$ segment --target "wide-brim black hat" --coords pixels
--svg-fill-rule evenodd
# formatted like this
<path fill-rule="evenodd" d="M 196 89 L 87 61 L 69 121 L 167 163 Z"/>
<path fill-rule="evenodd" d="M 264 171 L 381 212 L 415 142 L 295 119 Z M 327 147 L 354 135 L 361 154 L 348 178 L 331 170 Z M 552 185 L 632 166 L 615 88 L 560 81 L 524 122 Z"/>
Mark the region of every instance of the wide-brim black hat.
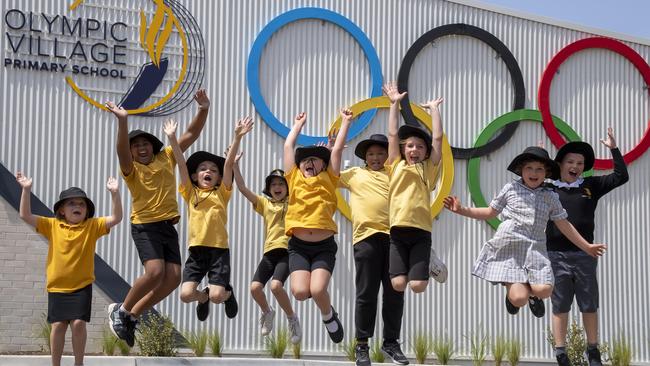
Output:
<path fill-rule="evenodd" d="M 58 201 L 54 205 L 53 213 L 57 214 L 58 210 L 65 200 L 73 198 L 82 198 L 86 201 L 87 207 L 87 218 L 93 217 L 95 213 L 95 206 L 93 202 L 88 198 L 85 192 L 81 189 L 77 187 L 70 187 L 60 193 Z"/>
<path fill-rule="evenodd" d="M 329 149 L 325 146 L 321 146 L 311 145 L 312 146 L 298 147 L 295 151 L 295 163 L 297 167 L 301 161 L 309 157 L 316 157 L 322 159 L 324 162 L 326 168 L 329 164 L 331 153 Z"/>
<path fill-rule="evenodd" d="M 355 149 L 355 155 L 361 159 L 365 160 L 366 153 L 369 147 L 374 145 L 378 145 L 388 149 L 388 140 L 386 136 L 382 134 L 374 134 L 370 136 L 370 138 L 362 141 L 358 143 Z"/>
<path fill-rule="evenodd" d="M 187 160 L 186 163 L 189 175 L 196 173 L 196 170 L 201 163 L 205 161 L 210 161 L 216 164 L 219 170 L 219 174 L 223 176 L 224 172 L 225 158 L 210 153 L 205 151 L 197 151 L 190 156 Z M 195 183 L 197 181 L 191 180 Z"/>
<path fill-rule="evenodd" d="M 153 151 L 154 155 L 161 151 L 161 150 L 164 145 L 158 138 L 151 134 L 141 130 L 137 129 L 129 132 L 128 139 L 129 137 L 129 144 L 135 137 L 143 137 L 147 139 L 153 146 Z"/>
<path fill-rule="evenodd" d="M 274 178 L 281 178 L 287 186 L 288 188 L 288 184 L 287 181 L 285 177 L 285 173 L 283 170 L 279 169 L 274 169 L 276 170 L 271 171 L 267 177 L 265 179 L 265 187 L 263 191 L 264 194 L 270 197 L 272 197 L 272 195 L 270 191 L 270 187 L 271 183 Z"/>
<path fill-rule="evenodd" d="M 568 142 L 561 147 L 558 151 L 554 160 L 560 164 L 567 153 L 575 153 L 580 154 L 584 156 L 584 171 L 592 170 L 595 160 L 595 154 L 593 149 L 591 145 L 585 142 L 574 141 L 576 142 Z"/>
<path fill-rule="evenodd" d="M 521 170 L 519 169 L 522 162 L 527 161 L 538 161 L 543 163 L 550 169 L 551 175 L 547 178 L 558 179 L 560 175 L 560 169 L 558 163 L 550 158 L 548 152 L 543 148 L 536 146 L 532 146 L 526 148 L 523 152 L 515 157 L 509 165 L 507 169 L 512 172 L 520 176 L 521 176 Z"/>
<path fill-rule="evenodd" d="M 398 133 L 399 140 L 403 140 L 413 136 L 418 137 L 424 140 L 426 145 L 427 151 L 427 156 L 430 155 L 432 148 L 432 138 L 430 134 L 423 128 L 419 126 L 411 125 L 405 125 L 400 126 Z"/>

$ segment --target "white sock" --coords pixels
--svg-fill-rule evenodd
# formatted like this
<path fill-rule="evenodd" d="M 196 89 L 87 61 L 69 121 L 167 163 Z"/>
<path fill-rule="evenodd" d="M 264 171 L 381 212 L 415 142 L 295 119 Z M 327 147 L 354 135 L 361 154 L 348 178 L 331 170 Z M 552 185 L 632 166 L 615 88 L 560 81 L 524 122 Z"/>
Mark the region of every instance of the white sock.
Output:
<path fill-rule="evenodd" d="M 338 329 L 338 323 L 335 321 L 331 321 L 333 322 L 325 323 L 326 329 L 327 327 L 328 332 L 333 333 L 337 331 Z M 330 311 L 330 313 L 326 315 L 323 315 L 323 321 L 326 322 L 332 319 L 333 315 L 333 311 Z"/>
<path fill-rule="evenodd" d="M 130 316 L 131 315 L 129 311 L 126 310 L 123 304 L 122 304 L 118 310 L 123 313 Z"/>

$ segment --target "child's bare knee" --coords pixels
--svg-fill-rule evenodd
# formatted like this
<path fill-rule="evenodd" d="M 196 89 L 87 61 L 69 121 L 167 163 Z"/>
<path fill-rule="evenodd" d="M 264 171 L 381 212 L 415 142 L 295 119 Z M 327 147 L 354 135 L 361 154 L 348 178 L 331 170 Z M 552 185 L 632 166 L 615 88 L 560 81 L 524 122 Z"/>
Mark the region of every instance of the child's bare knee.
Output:
<path fill-rule="evenodd" d="M 280 293 L 284 292 L 284 288 L 283 283 L 277 280 L 273 280 L 270 285 L 272 293 L 275 295 L 282 294 Z"/>
<path fill-rule="evenodd" d="M 553 287 L 550 285 L 538 285 L 536 286 L 532 286 L 532 293 L 537 297 L 541 299 L 543 299 L 547 298 L 551 296 L 553 292 Z"/>
<path fill-rule="evenodd" d="M 212 303 L 218 304 L 223 303 L 227 298 L 229 296 L 227 292 L 224 287 L 218 286 L 214 289 L 211 289 L 209 294 L 209 298 Z"/>
<path fill-rule="evenodd" d="M 421 293 L 425 291 L 427 287 L 428 283 L 428 281 L 409 281 L 409 286 L 414 293 Z"/>
<path fill-rule="evenodd" d="M 264 291 L 263 290 L 264 287 L 262 283 L 255 281 L 250 283 L 250 290 L 251 294 L 260 294 Z"/>
<path fill-rule="evenodd" d="M 309 289 L 305 288 L 292 288 L 292 294 L 295 299 L 299 301 L 303 301 L 309 299 L 311 296 Z"/>
<path fill-rule="evenodd" d="M 399 276 L 391 279 L 391 283 L 394 290 L 400 292 L 404 292 L 406 289 L 407 284 L 406 277 L 404 276 Z"/>

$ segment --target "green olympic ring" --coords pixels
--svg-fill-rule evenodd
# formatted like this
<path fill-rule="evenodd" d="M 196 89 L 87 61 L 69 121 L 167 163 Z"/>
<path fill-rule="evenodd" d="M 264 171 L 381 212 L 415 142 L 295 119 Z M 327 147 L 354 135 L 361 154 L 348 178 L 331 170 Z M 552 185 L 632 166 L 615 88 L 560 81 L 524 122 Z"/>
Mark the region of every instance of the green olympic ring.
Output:
<path fill-rule="evenodd" d="M 491 122 L 481 131 L 474 144 L 474 147 L 482 146 L 488 142 L 493 135 L 506 125 L 521 121 L 532 121 L 542 123 L 542 115 L 540 111 L 527 109 L 520 109 L 502 115 Z M 468 179 L 468 186 L 473 203 L 477 207 L 489 207 L 480 189 L 480 157 L 470 158 L 468 165 L 467 171 Z M 581 141 L 581 137 L 566 123 L 556 116 L 552 116 L 554 124 L 561 134 L 570 141 Z M 488 224 L 496 230 L 502 221 L 496 218 L 486 220 Z M 593 169 L 584 173 L 583 176 L 587 177 L 593 175 Z"/>

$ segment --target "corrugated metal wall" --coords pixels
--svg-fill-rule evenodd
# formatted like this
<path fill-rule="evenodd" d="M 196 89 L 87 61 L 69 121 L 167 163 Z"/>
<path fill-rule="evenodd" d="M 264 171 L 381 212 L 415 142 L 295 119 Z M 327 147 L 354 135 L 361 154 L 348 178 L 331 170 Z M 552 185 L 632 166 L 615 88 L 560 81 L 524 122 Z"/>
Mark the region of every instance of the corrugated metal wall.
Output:
<path fill-rule="evenodd" d="M 201 137 L 190 150 L 222 152 L 229 143 L 234 122 L 241 116 L 256 114 L 246 87 L 246 61 L 254 38 L 271 19 L 289 10 L 306 6 L 323 7 L 342 14 L 359 26 L 373 42 L 381 61 L 384 80 L 395 80 L 405 50 L 422 34 L 437 26 L 453 23 L 469 23 L 491 32 L 510 48 L 523 72 L 526 88 L 526 108 L 537 109 L 537 87 L 546 64 L 563 46 L 592 34 L 444 1 L 396 0 L 331 1 L 283 0 L 273 1 L 245 0 L 241 1 L 182 1 L 201 26 L 206 44 L 205 85 L 212 102 L 209 120 Z M 92 108 L 71 91 L 60 74 L 2 69 L 0 79 L 2 87 L 0 161 L 11 170 L 21 169 L 34 178 L 34 191 L 47 205 L 52 205 L 61 189 L 75 184 L 87 190 L 96 202 L 99 214 L 108 214 L 110 201 L 103 185 L 107 176 L 118 174 L 115 143 L 116 124 L 112 116 Z M 486 223 L 444 213 L 433 223 L 434 246 L 450 268 L 449 280 L 444 286 L 433 282 L 424 295 L 407 293 L 403 335 L 408 351 L 413 334 L 421 330 L 435 336 L 447 333 L 456 343 L 459 355 L 469 356 L 468 336 L 475 332 L 520 338 L 526 358 L 550 358 L 552 354 L 546 338 L 551 316 L 536 320 L 526 308 L 517 316 L 508 316 L 503 305 L 504 290 L 472 277 L 469 272 L 482 244 L 494 233 Z M 306 133 L 323 135 L 339 108 L 366 98 L 370 89 L 369 67 L 354 39 L 336 25 L 308 19 L 285 26 L 272 37 L 264 50 L 260 69 L 262 92 L 278 119 L 290 122 L 297 111 L 308 111 Z M 629 166 L 630 182 L 606 196 L 599 205 L 595 237 L 610 246 L 599 267 L 601 297 L 600 326 L 603 341 L 625 334 L 635 350 L 635 360 L 650 362 L 650 338 L 648 260 L 650 189 L 646 188 L 650 158 L 647 153 Z M 483 127 L 512 107 L 511 81 L 505 66 L 489 47 L 469 37 L 450 36 L 440 39 L 420 53 L 411 71 L 409 94 L 413 102 L 444 95 L 443 123 L 452 146 L 469 147 Z M 585 50 L 568 59 L 555 77 L 551 92 L 551 109 L 596 148 L 597 157 L 608 158 L 608 151 L 597 141 L 606 136 L 606 128 L 612 125 L 623 153 L 637 144 L 647 127 L 649 115 L 648 92 L 639 73 L 623 58 L 605 50 Z M 212 316 L 202 325 L 194 317 L 194 306 L 180 303 L 176 292 L 158 306 L 181 330 L 220 329 L 227 351 L 258 352 L 264 348 L 257 329 L 258 309 L 248 294 L 248 286 L 262 251 L 263 223 L 242 196 L 235 193 L 229 208 L 229 228 L 234 285 L 241 306 L 238 318 L 227 321 L 220 307 L 212 306 Z M 511 158 L 527 146 L 543 140 L 554 155 L 555 150 L 539 123 L 523 123 L 506 146 L 481 160 L 481 188 L 488 200 L 513 176 L 504 169 Z M 283 140 L 258 118 L 254 131 L 244 142 L 243 173 L 250 187 L 260 192 L 266 172 L 280 166 Z M 339 253 L 330 291 L 345 326 L 347 339 L 353 335 L 354 272 L 350 223 L 337 213 Z M 98 245 L 98 253 L 130 283 L 142 272 L 126 220 Z M 304 353 L 341 353 L 341 349 L 329 342 L 312 301 L 295 305 L 304 325 Z M 66 1 L 14 1 L 2 1 L 3 14 L 14 7 L 52 14 L 68 14 Z M 465 161 L 456 160 L 453 192 L 469 205 Z M 161 119 L 130 118 L 130 125 L 163 136 Z M 134 1 L 106 0 L 108 20 L 119 20 L 122 8 L 134 9 Z M 386 130 L 386 112 L 381 110 L 363 136 Z M 185 129 L 195 110 L 193 106 L 173 116 Z M 650 45 L 625 42 L 645 59 L 650 61 Z M 344 154 L 351 165 L 361 164 L 350 147 Z M 130 211 L 127 187 L 121 182 L 125 212 Z M 185 219 L 178 227 L 181 237 L 187 234 Z M 10 47 L 3 36 L 1 47 L 6 55 Z M 132 16 L 125 22 L 137 27 L 137 17 Z M 101 97 L 115 99 L 116 95 L 100 93 Z M 348 142 L 352 148 L 361 138 Z"/>

